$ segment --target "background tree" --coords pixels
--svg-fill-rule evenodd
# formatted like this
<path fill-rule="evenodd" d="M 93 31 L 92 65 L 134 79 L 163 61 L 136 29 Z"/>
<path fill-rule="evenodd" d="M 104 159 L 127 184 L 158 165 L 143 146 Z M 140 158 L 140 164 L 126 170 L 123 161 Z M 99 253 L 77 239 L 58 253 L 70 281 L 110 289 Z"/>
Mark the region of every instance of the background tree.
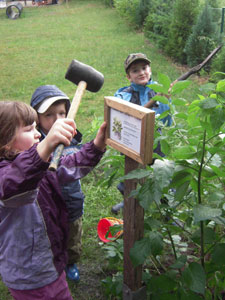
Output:
<path fill-rule="evenodd" d="M 149 11 L 148 15 L 145 20 L 144 27 L 144 31 L 146 36 L 158 44 L 159 47 L 164 48 L 168 40 L 168 26 L 171 22 L 172 18 L 172 11 L 175 0 L 153 0 L 155 1 L 151 1 L 151 9 L 149 9 Z"/>
<path fill-rule="evenodd" d="M 201 13 L 199 14 L 197 22 L 193 27 L 192 32 L 187 41 L 185 47 L 185 52 L 187 56 L 187 62 L 189 66 L 193 66 L 198 64 L 206 58 L 212 50 L 216 47 L 220 40 L 219 28 L 213 21 L 212 14 L 212 10 L 210 4 L 206 3 Z M 209 70 L 210 65 L 208 64 L 205 70 Z"/>
<path fill-rule="evenodd" d="M 136 17 L 138 8 L 140 7 L 140 0 L 131 0 L 133 1 L 127 0 L 114 0 L 114 5 L 119 14 L 123 17 L 131 24 L 137 27 L 138 27 L 136 21 L 137 21 Z M 144 1 L 146 0 L 142 0 Z"/>
<path fill-rule="evenodd" d="M 173 15 L 171 24 L 169 25 L 168 42 L 165 48 L 167 54 L 173 57 L 177 61 L 181 63 L 186 63 L 186 54 L 183 50 L 186 42 L 191 32 L 191 29 L 196 20 L 196 16 L 198 15 L 199 4 L 199 0 L 176 0 L 173 10 Z"/>
<path fill-rule="evenodd" d="M 140 0 L 139 6 L 137 7 L 136 16 L 136 24 L 140 27 L 142 27 L 147 16 L 148 16 L 149 10 L 152 5 L 151 0 Z"/>

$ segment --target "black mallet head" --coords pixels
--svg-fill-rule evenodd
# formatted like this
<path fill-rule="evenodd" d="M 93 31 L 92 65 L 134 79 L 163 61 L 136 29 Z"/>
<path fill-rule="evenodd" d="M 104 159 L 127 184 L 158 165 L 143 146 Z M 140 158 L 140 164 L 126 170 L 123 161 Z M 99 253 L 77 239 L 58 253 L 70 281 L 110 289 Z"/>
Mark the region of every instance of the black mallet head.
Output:
<path fill-rule="evenodd" d="M 72 61 L 66 73 L 65 78 L 70 81 L 78 85 L 80 81 L 85 81 L 87 84 L 87 90 L 91 91 L 92 92 L 98 92 L 101 88 L 104 82 L 104 78 L 103 74 L 96 70 L 92 67 L 83 63 L 82 63 L 77 60 L 72 60 Z"/>

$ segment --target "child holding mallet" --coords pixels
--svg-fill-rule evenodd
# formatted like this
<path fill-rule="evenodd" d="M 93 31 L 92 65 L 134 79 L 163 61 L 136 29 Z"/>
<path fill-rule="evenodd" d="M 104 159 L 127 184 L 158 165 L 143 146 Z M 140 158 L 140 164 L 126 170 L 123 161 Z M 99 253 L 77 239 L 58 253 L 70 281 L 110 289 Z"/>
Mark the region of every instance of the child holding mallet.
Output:
<path fill-rule="evenodd" d="M 55 173 L 48 169 L 52 154 L 57 145 L 61 143 L 68 147 L 76 131 L 76 126 L 74 121 L 70 119 L 61 119 L 56 121 L 44 139 L 39 143 L 41 135 L 36 129 L 37 113 L 33 108 L 22 102 L 6 101 L 0 101 L 0 108 L 0 231 L 0 272 L 1 278 L 10 291 L 15 300 L 35 300 L 39 299 L 72 300 L 66 279 L 65 272 L 67 261 L 67 245 L 69 224 L 68 219 L 68 211 L 60 187 L 60 183 L 79 179 L 87 174 L 100 160 L 105 150 L 105 137 L 106 123 L 102 124 L 94 140 L 84 145 L 78 153 L 61 157 L 58 168 Z"/>

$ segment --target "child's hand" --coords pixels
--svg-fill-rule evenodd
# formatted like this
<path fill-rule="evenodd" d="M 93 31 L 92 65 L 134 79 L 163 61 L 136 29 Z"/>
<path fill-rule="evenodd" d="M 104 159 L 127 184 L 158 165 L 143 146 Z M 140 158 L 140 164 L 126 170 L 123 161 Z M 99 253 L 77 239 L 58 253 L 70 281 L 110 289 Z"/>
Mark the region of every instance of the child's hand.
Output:
<path fill-rule="evenodd" d="M 73 137 L 76 133 L 76 126 L 74 120 L 70 119 L 58 119 L 53 125 L 50 130 L 46 137 L 43 141 L 38 144 L 37 149 L 38 152 L 40 156 L 43 160 L 48 161 L 49 158 L 51 154 L 55 149 L 58 144 L 64 144 L 65 146 L 69 146 L 71 141 Z"/>
<path fill-rule="evenodd" d="M 53 125 L 46 137 L 46 138 L 48 141 L 49 146 L 52 148 L 52 152 L 54 150 L 57 145 L 61 143 L 65 145 L 65 146 L 69 146 L 72 139 L 76 132 L 76 126 L 74 120 L 70 119 L 58 119 Z"/>
<path fill-rule="evenodd" d="M 94 138 L 94 143 L 96 147 L 102 151 L 104 151 L 106 146 L 105 142 L 105 138 L 107 123 L 105 122 L 103 122 L 98 131 L 95 140 Z"/>

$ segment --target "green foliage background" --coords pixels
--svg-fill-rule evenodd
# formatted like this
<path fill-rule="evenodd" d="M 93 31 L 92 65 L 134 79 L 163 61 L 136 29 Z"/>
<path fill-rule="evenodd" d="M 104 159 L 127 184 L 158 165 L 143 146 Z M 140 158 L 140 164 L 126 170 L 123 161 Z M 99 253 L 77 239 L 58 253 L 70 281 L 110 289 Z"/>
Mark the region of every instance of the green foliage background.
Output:
<path fill-rule="evenodd" d="M 199 2 L 191 0 L 176 0 L 173 7 L 173 12 L 171 16 L 171 20 L 168 26 L 168 31 L 169 31 L 168 35 L 167 44 L 165 48 L 166 53 L 171 56 L 175 58 L 178 62 L 182 63 L 186 63 L 186 56 L 183 51 L 186 42 L 191 32 L 192 26 L 194 25 L 196 17 L 198 13 L 198 6 Z"/>
<path fill-rule="evenodd" d="M 224 24 L 222 27 L 222 13 L 223 1 L 193 0 L 175 0 L 171 1 L 153 0 L 134 0 L 130 1 L 124 0 L 114 0 L 114 5 L 118 12 L 132 25 L 136 28 L 141 28 L 144 32 L 146 36 L 150 41 L 154 41 L 163 52 L 171 57 L 178 62 L 192 66 L 203 61 L 209 55 L 211 51 L 224 41 Z M 215 69 L 208 64 L 207 72 L 213 74 Z M 222 52 L 217 55 L 219 60 L 223 62 Z M 224 63 L 222 68 L 225 69 Z"/>
<path fill-rule="evenodd" d="M 213 16 L 212 9 L 210 9 L 209 5 L 205 5 L 204 9 L 198 17 L 197 23 L 193 26 L 192 32 L 186 41 L 185 51 L 187 54 L 187 61 L 188 65 L 192 67 L 200 63 L 207 57 L 209 53 L 215 49 L 220 42 L 221 38 L 219 34 L 218 27 L 213 20 Z M 211 68 L 207 65 L 208 71 Z"/>

